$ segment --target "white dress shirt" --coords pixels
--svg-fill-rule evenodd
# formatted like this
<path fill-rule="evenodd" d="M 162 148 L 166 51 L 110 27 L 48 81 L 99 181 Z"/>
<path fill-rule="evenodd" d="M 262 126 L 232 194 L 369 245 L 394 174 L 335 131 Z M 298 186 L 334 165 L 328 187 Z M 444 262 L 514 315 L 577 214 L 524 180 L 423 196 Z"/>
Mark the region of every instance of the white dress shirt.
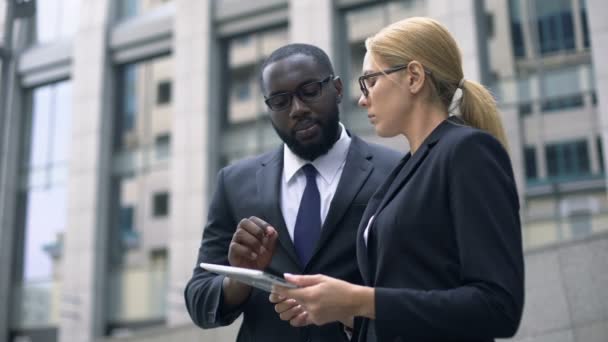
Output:
<path fill-rule="evenodd" d="M 317 171 L 316 182 L 319 190 L 321 202 L 321 224 L 323 224 L 328 213 L 330 205 L 338 185 L 345 163 L 351 140 L 342 124 L 340 122 L 341 132 L 340 138 L 328 152 L 328 153 L 315 159 L 312 163 L 301 158 L 296 155 L 285 145 L 283 156 L 283 172 L 281 184 L 281 210 L 290 236 L 293 242 L 294 234 L 295 224 L 300 203 L 306 184 L 306 177 L 304 173 L 301 169 L 305 164 L 311 163 Z"/>

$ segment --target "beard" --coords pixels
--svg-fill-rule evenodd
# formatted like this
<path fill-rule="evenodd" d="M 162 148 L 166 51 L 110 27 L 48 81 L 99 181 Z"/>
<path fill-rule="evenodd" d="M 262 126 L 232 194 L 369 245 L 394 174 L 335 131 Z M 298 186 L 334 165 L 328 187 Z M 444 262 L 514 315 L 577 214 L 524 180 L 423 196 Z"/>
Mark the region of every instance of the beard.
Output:
<path fill-rule="evenodd" d="M 295 131 L 293 130 L 289 132 L 282 131 L 271 121 L 276 132 L 281 139 L 294 154 L 305 160 L 312 161 L 321 156 L 326 154 L 333 146 L 339 137 L 339 119 L 338 108 L 336 104 L 335 114 L 330 116 L 328 120 L 324 123 L 315 119 L 315 123 L 319 125 L 321 129 L 321 134 L 319 142 L 304 144 L 297 140 Z"/>

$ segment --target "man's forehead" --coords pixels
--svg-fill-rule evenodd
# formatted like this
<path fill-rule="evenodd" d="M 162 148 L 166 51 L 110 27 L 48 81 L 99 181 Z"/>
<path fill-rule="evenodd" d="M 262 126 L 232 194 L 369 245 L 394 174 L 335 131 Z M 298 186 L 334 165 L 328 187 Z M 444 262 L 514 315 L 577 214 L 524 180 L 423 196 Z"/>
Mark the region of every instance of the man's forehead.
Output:
<path fill-rule="evenodd" d="M 286 84 L 296 83 L 318 78 L 321 77 L 323 67 L 313 57 L 301 54 L 296 54 L 271 63 L 263 71 L 263 77 L 265 85 L 269 88 Z"/>

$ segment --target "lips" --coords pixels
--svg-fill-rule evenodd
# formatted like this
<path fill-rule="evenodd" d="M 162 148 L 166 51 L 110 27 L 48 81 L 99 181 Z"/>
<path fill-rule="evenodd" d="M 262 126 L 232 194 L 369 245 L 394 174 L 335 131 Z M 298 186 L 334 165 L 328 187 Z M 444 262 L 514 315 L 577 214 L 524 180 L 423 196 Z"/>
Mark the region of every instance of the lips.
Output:
<path fill-rule="evenodd" d="M 298 132 L 299 131 L 303 131 L 309 129 L 315 125 L 318 124 L 316 120 L 309 119 L 305 119 L 297 122 L 294 127 L 294 131 Z"/>
<path fill-rule="evenodd" d="M 296 123 L 294 127 L 294 131 L 295 135 L 298 139 L 307 140 L 316 137 L 320 131 L 320 126 L 318 122 L 314 120 L 303 120 Z"/>

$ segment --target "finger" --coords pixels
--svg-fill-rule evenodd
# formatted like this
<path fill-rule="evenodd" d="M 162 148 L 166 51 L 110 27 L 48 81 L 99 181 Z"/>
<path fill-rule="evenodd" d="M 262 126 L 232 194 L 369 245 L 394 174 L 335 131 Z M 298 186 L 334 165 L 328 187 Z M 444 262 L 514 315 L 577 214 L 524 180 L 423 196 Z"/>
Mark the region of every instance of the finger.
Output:
<path fill-rule="evenodd" d="M 272 292 L 269 297 L 269 301 L 274 304 L 279 303 L 285 300 L 286 298 L 275 292 Z"/>
<path fill-rule="evenodd" d="M 290 321 L 300 315 L 304 312 L 304 308 L 300 305 L 296 304 L 296 305 L 280 313 L 279 316 L 282 320 L 286 321 Z"/>
<path fill-rule="evenodd" d="M 275 228 L 271 226 L 267 226 L 266 231 L 266 235 L 267 241 L 264 245 L 270 250 L 274 250 L 274 248 L 278 239 L 278 233 L 275 229 Z"/>
<path fill-rule="evenodd" d="M 313 275 L 295 275 L 287 273 L 284 273 L 284 276 L 287 281 L 300 287 L 306 287 L 316 285 L 323 281 L 325 276 L 319 274 Z"/>
<path fill-rule="evenodd" d="M 243 229 L 239 229 L 233 236 L 233 241 L 245 246 L 257 253 L 262 254 L 266 252 L 266 249 L 258 239 L 247 231 Z"/>
<path fill-rule="evenodd" d="M 301 327 L 312 324 L 312 323 L 309 319 L 308 312 L 304 311 L 295 317 L 290 320 L 290 325 L 291 325 L 295 327 Z"/>
<path fill-rule="evenodd" d="M 255 222 L 249 219 L 244 219 L 239 222 L 238 228 L 240 228 L 246 231 L 257 239 L 258 239 L 260 243 L 263 243 L 265 235 L 265 226 L 261 226 L 259 225 Z"/>
<path fill-rule="evenodd" d="M 279 313 L 280 314 L 285 312 L 299 305 L 298 302 L 292 299 L 287 299 L 275 305 L 275 312 Z M 288 318 L 284 320 L 288 320 L 291 318 Z"/>
<path fill-rule="evenodd" d="M 257 260 L 258 254 L 250 249 L 249 247 L 240 244 L 236 242 L 232 242 L 230 245 L 229 249 L 229 253 L 232 254 L 237 257 L 254 261 Z"/>

